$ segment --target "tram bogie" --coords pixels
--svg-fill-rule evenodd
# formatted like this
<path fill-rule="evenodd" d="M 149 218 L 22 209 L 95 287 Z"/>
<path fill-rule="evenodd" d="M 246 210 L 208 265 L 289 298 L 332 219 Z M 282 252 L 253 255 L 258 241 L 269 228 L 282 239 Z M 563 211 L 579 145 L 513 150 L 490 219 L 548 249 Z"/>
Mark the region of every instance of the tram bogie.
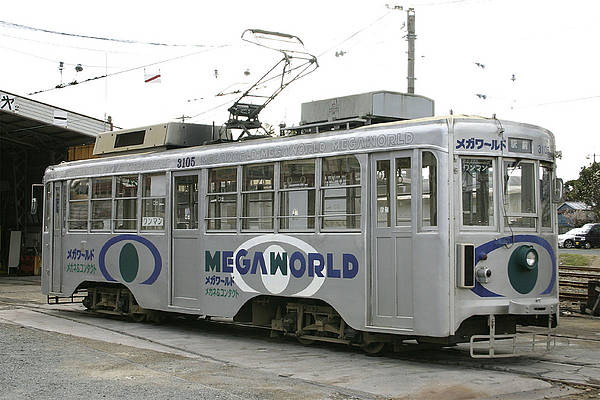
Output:
<path fill-rule="evenodd" d="M 256 140 L 246 143 L 226 143 L 74 162 L 51 167 L 46 173 L 43 242 L 43 293 L 54 296 L 70 296 L 79 288 L 87 288 L 86 308 L 142 319 L 164 312 L 229 318 L 270 330 L 274 335 L 291 335 L 306 343 L 316 340 L 354 345 L 373 353 L 388 345 L 397 348 L 407 339 L 438 345 L 450 345 L 496 335 L 514 335 L 517 323 L 554 327 L 558 317 L 556 189 L 560 186 L 556 178 L 554 136 L 544 129 L 520 123 L 462 116 L 452 116 L 382 124 L 343 131 Z"/>

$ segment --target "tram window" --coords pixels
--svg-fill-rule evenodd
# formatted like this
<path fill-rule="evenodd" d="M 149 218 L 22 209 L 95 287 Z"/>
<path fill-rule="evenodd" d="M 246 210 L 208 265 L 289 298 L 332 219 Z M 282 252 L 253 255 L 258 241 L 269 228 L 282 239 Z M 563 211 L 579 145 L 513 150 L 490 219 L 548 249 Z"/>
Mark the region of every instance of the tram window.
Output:
<path fill-rule="evenodd" d="M 198 179 L 197 175 L 189 175 L 185 176 L 177 176 L 174 181 L 175 191 L 175 229 L 197 229 L 198 225 Z"/>
<path fill-rule="evenodd" d="M 493 164 L 492 160 L 486 159 L 462 159 L 462 207 L 463 225 L 468 226 L 494 226 L 493 172 Z"/>
<path fill-rule="evenodd" d="M 411 206 L 411 159 L 410 157 L 396 158 L 396 226 L 410 226 L 412 213 Z"/>
<path fill-rule="evenodd" d="M 217 168 L 209 170 L 208 175 L 208 207 L 207 230 L 236 230 L 237 208 L 237 167 L 226 167 L 224 168 Z"/>
<path fill-rule="evenodd" d="M 322 198 L 322 204 L 321 225 L 324 230 L 353 229 L 360 229 L 361 195 L 360 178 L 360 164 L 354 155 L 347 156 L 329 157 L 322 160 L 322 180 L 321 184 Z"/>
<path fill-rule="evenodd" d="M 551 166 L 545 165 L 541 165 L 539 172 L 540 184 L 540 192 L 542 212 L 541 219 L 541 224 L 543 228 L 551 228 L 551 210 L 552 170 Z"/>
<path fill-rule="evenodd" d="M 437 226 L 437 161 L 433 153 L 425 150 L 422 154 L 422 213 L 422 227 L 432 227 Z"/>
<path fill-rule="evenodd" d="M 104 177 L 102 178 L 92 178 L 92 185 L 91 216 L 91 229 L 94 231 L 107 231 L 111 229 L 110 225 L 112 210 L 112 177 Z"/>
<path fill-rule="evenodd" d="M 536 224 L 535 187 L 535 171 L 534 164 L 530 162 L 514 161 L 504 161 L 504 193 L 505 223 L 514 227 L 535 228 Z M 531 214 L 531 216 L 523 215 L 524 214 Z"/>
<path fill-rule="evenodd" d="M 390 177 L 390 160 L 378 160 L 376 164 L 377 169 L 376 174 L 377 207 L 377 227 L 390 227 L 390 187 L 389 183 Z"/>
<path fill-rule="evenodd" d="M 68 223 L 69 230 L 87 230 L 88 224 L 88 211 L 89 189 L 89 178 L 84 178 L 82 179 L 74 179 L 69 182 L 69 200 Z"/>
<path fill-rule="evenodd" d="M 49 232 L 52 215 L 51 216 L 52 210 L 52 199 L 51 184 L 46 184 L 45 189 L 45 211 L 44 216 L 45 214 L 44 223 L 44 232 Z M 86 224 L 87 222 L 87 216 L 86 218 Z"/>
<path fill-rule="evenodd" d="M 147 231 L 159 231 L 164 230 L 164 225 L 166 194 L 166 178 L 165 174 L 146 174 L 142 176 L 142 198 L 141 229 Z"/>
<path fill-rule="evenodd" d="M 274 190 L 274 164 L 262 164 L 260 165 L 251 165 L 243 167 L 243 174 L 242 201 L 243 206 L 242 229 L 247 230 L 273 230 Z"/>
<path fill-rule="evenodd" d="M 114 230 L 137 230 L 137 204 L 138 182 L 138 175 L 129 175 L 127 176 L 117 176 L 115 179 L 115 209 Z"/>
<path fill-rule="evenodd" d="M 315 195 L 315 159 L 308 160 L 288 161 L 281 163 L 280 178 L 280 229 L 285 230 L 312 230 L 315 226 L 315 208 L 316 204 Z"/>

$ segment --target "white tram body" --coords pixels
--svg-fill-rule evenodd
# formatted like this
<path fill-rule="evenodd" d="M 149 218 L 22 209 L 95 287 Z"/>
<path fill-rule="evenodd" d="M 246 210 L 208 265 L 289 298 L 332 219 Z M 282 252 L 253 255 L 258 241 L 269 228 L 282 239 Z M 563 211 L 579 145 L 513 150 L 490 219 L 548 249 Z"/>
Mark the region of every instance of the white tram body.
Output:
<path fill-rule="evenodd" d="M 230 318 L 307 339 L 334 341 L 365 346 L 411 338 L 445 344 L 468 341 L 474 335 L 488 334 L 492 315 L 496 333 L 514 333 L 516 323 L 546 326 L 556 324 L 558 299 L 556 207 L 552 197 L 555 186 L 555 144 L 552 132 L 532 125 L 470 116 L 448 116 L 378 124 L 350 130 L 217 144 L 64 163 L 48 168 L 45 175 L 42 293 L 59 298 L 86 290 L 85 306 L 92 309 L 143 318 L 159 311 Z"/>

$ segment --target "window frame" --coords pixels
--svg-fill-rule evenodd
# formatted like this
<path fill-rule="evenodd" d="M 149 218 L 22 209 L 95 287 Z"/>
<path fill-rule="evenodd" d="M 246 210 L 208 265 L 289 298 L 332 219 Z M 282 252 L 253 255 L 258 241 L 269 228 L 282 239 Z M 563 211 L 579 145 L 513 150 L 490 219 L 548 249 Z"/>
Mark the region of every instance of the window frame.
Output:
<path fill-rule="evenodd" d="M 113 190 L 112 197 L 113 203 L 112 216 L 111 220 L 112 222 L 112 232 L 137 232 L 140 230 L 138 228 L 141 220 L 140 217 L 141 212 L 140 207 L 140 202 L 139 202 L 141 187 L 140 188 L 141 180 L 141 174 L 137 173 L 133 173 L 129 174 L 121 174 L 113 176 Z M 132 176 L 136 176 L 137 180 L 136 197 L 117 197 L 117 179 L 120 177 L 130 177 Z M 136 207 L 136 211 L 135 218 L 117 219 L 117 205 L 119 200 L 135 200 Z M 133 229 L 117 229 L 116 222 L 117 224 L 117 220 L 122 221 L 126 220 L 128 221 L 135 220 L 136 227 Z"/>
<path fill-rule="evenodd" d="M 200 170 L 193 170 L 186 173 L 171 174 L 172 188 L 171 187 L 172 205 L 171 216 L 172 230 L 188 232 L 200 230 L 201 219 L 200 216 L 200 201 L 202 178 L 201 180 Z M 195 227 L 185 228 L 181 228 L 177 227 L 177 209 L 178 205 L 177 198 L 177 189 L 176 182 L 177 178 L 188 178 L 190 177 L 195 177 L 196 181 L 196 193 L 195 200 L 193 194 L 188 195 L 192 202 L 191 205 L 195 205 L 196 216 L 195 220 L 193 218 L 193 211 L 192 214 L 192 219 L 195 223 Z M 165 209 L 165 215 L 167 212 Z"/>
<path fill-rule="evenodd" d="M 539 189 L 538 185 L 539 179 L 538 175 L 539 161 L 534 159 L 528 158 L 501 157 L 500 160 L 502 167 L 500 178 L 502 202 L 501 204 L 502 210 L 501 216 L 503 229 L 505 231 L 516 231 L 539 232 L 541 223 L 540 218 L 541 209 L 539 199 Z M 533 183 L 533 197 L 534 195 L 533 203 L 536 208 L 536 211 L 532 213 L 509 213 L 508 205 L 505 201 L 507 196 L 507 188 L 508 181 L 505 181 L 506 162 L 512 162 L 524 164 L 531 164 L 533 167 Z M 509 217 L 521 218 L 526 217 L 534 218 L 535 227 L 525 227 L 508 224 L 506 219 Z M 521 183 L 521 189 L 523 186 Z"/>
<path fill-rule="evenodd" d="M 460 230 L 465 231 L 498 231 L 499 222 L 498 203 L 500 195 L 500 189 L 498 183 L 498 166 L 500 163 L 497 157 L 463 155 L 459 155 L 459 183 L 458 187 L 459 197 L 459 221 Z M 463 201 L 463 193 L 462 189 L 463 185 L 463 176 L 462 169 L 464 160 L 491 160 L 493 173 L 491 179 L 494 185 L 492 193 L 493 193 L 493 225 L 481 226 L 483 225 L 468 225 L 464 224 Z"/>
<path fill-rule="evenodd" d="M 364 186 L 365 182 L 365 172 L 358 153 L 348 153 L 319 158 L 319 166 L 317 186 L 318 193 L 316 215 L 318 222 L 318 232 L 329 233 L 351 233 L 362 232 L 363 224 L 363 210 L 366 199 L 362 198 L 366 195 Z M 323 184 L 323 164 L 326 159 L 338 158 L 353 157 L 357 162 L 360 175 L 359 183 L 357 184 L 334 186 L 327 186 Z M 324 210 L 325 194 L 327 190 L 344 189 L 359 189 L 361 194 L 357 197 L 360 201 L 358 212 L 354 214 L 344 213 L 325 214 Z M 351 216 L 358 218 L 358 228 L 341 227 L 325 228 L 324 223 L 325 217 L 346 217 Z"/>
<path fill-rule="evenodd" d="M 172 189 L 169 181 L 172 179 L 172 174 L 167 171 L 150 171 L 146 172 L 140 173 L 140 184 L 141 190 L 139 190 L 138 204 L 140 209 L 138 217 L 139 219 L 139 224 L 138 233 L 149 234 L 155 233 L 163 234 L 167 231 L 167 227 L 169 215 L 169 205 L 170 207 L 169 199 L 171 196 Z M 144 229 L 143 223 L 144 213 L 144 200 L 151 200 L 153 199 L 164 199 L 164 203 L 163 224 L 161 229 Z M 165 192 L 164 196 L 144 196 L 144 176 L 153 176 L 154 175 L 158 176 L 160 175 L 164 177 L 165 181 Z"/>
<path fill-rule="evenodd" d="M 113 203 L 115 188 L 115 181 L 114 176 L 104 176 L 97 176 L 90 178 L 89 197 L 90 200 L 88 212 L 89 218 L 88 222 L 89 232 L 98 233 L 109 233 L 113 232 L 113 223 L 114 207 Z M 99 229 L 93 229 L 92 223 L 98 221 L 106 221 L 106 219 L 92 219 L 93 208 L 94 202 L 110 202 L 110 215 L 108 216 L 109 224 L 108 230 L 107 228 Z M 93 193 L 93 185 L 95 179 L 110 179 L 111 187 L 111 192 L 109 197 L 94 198 Z"/>
<path fill-rule="evenodd" d="M 241 208 L 241 214 L 238 215 L 239 223 L 239 228 L 241 232 L 277 232 L 276 216 L 277 212 L 276 208 L 278 204 L 277 198 L 278 170 L 278 162 L 260 162 L 258 163 L 246 164 L 242 165 L 241 172 L 241 179 L 240 181 L 241 189 L 238 197 Z M 272 166 L 272 185 L 271 189 L 255 190 L 245 190 L 244 186 L 245 182 L 245 177 L 244 173 L 246 168 L 260 167 L 258 166 Z M 249 210 L 245 203 L 245 196 L 256 194 L 260 195 L 270 193 L 272 197 L 271 204 L 271 217 L 261 217 L 250 216 L 246 214 Z M 265 223 L 269 218 L 271 219 L 271 228 L 261 229 L 245 228 L 245 222 L 251 219 L 257 219 L 259 224 Z M 258 199 L 261 203 L 266 200 Z"/>
<path fill-rule="evenodd" d="M 241 198 L 241 165 L 235 165 L 233 166 L 222 166 L 206 168 L 206 184 L 204 188 L 205 190 L 200 191 L 204 196 L 206 205 L 204 208 L 205 214 L 203 219 L 204 223 L 203 231 L 207 234 L 230 233 L 241 232 L 241 226 L 240 214 L 241 210 L 240 206 Z M 218 169 L 235 169 L 236 177 L 236 190 L 232 192 L 210 192 L 210 171 Z M 213 217 L 214 218 L 209 217 L 210 213 L 210 200 L 211 196 L 220 196 L 218 195 L 229 196 L 235 196 L 236 202 L 235 208 L 236 212 L 235 216 L 232 218 L 225 218 L 221 217 L 217 218 Z M 210 221 L 222 220 L 225 219 L 235 219 L 235 229 L 209 229 Z"/>
<path fill-rule="evenodd" d="M 418 232 L 437 232 L 439 229 L 439 213 L 440 209 L 439 202 L 439 191 L 440 187 L 439 183 L 440 177 L 440 165 L 439 158 L 434 150 L 428 149 L 419 149 L 417 162 L 418 164 L 418 190 L 417 194 L 418 204 Z M 423 193 L 423 184 L 424 180 L 423 171 L 423 157 L 426 152 L 429 152 L 434 158 L 436 162 L 435 184 L 436 184 L 435 196 L 436 216 L 436 225 L 424 225 L 424 215 L 423 202 L 424 198 Z"/>
<path fill-rule="evenodd" d="M 412 232 L 413 228 L 415 225 L 415 211 L 414 203 L 419 197 L 414 195 L 416 186 L 415 183 L 415 176 L 421 176 L 416 174 L 415 173 L 415 161 L 414 163 L 415 156 L 414 151 L 409 151 L 403 152 L 395 152 L 391 159 L 393 162 L 393 168 L 392 173 L 394 182 L 393 199 L 394 221 L 392 221 L 392 226 L 395 230 L 399 231 Z M 398 165 L 398 160 L 402 159 L 408 159 L 410 164 L 410 168 L 404 168 L 402 169 L 410 171 L 410 190 L 409 194 L 410 198 L 410 218 L 408 224 L 398 224 L 398 209 L 399 211 L 398 203 L 398 181 L 397 177 Z"/>
<path fill-rule="evenodd" d="M 317 202 L 318 182 L 317 176 L 319 159 L 317 158 L 309 158 L 303 159 L 284 160 L 276 163 L 275 181 L 277 205 L 274 231 L 279 232 L 297 232 L 301 233 L 308 232 L 317 232 L 318 206 Z M 307 161 L 308 160 L 313 161 L 314 173 L 314 185 L 297 188 L 282 188 L 282 167 L 284 163 L 290 163 Z M 306 192 L 308 196 L 309 191 L 314 191 L 314 197 L 313 199 L 314 215 L 302 215 L 294 216 L 282 215 L 281 211 L 282 203 L 282 197 L 284 193 L 297 192 Z M 311 217 L 313 220 L 313 228 L 298 229 L 290 228 L 282 228 L 281 223 L 285 220 L 301 219 L 304 218 L 307 224 Z M 307 209 L 309 208 L 307 204 Z"/>
<path fill-rule="evenodd" d="M 537 181 L 541 186 L 536 185 L 539 192 L 539 219 L 540 231 L 547 232 L 554 232 L 554 223 L 555 219 L 554 204 L 552 200 L 553 191 L 553 187 L 555 172 L 555 166 L 551 163 L 547 162 L 539 161 L 537 171 Z M 549 188 L 548 199 L 549 210 L 550 226 L 543 226 L 543 206 L 542 197 L 541 184 L 543 184 L 542 177 L 540 174 L 540 170 L 543 168 L 547 168 L 549 175 Z"/>
<path fill-rule="evenodd" d="M 65 210 L 67 224 L 67 231 L 74 233 L 89 233 L 91 230 L 91 205 L 92 183 L 91 178 L 87 177 L 76 177 L 64 181 L 68 189 L 67 192 L 67 207 Z M 82 220 L 70 220 L 71 212 L 71 203 L 82 203 L 87 202 L 86 229 L 73 229 L 69 226 L 71 221 L 84 221 Z M 88 190 L 87 199 L 83 200 L 71 200 L 71 183 L 75 180 L 87 180 Z"/>

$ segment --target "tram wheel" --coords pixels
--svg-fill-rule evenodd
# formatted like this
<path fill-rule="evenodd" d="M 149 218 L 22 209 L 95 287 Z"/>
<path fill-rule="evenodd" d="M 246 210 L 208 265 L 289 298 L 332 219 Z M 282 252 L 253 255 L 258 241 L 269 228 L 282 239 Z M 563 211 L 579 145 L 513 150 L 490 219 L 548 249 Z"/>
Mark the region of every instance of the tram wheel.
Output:
<path fill-rule="evenodd" d="M 381 353 L 385 346 L 385 342 L 370 342 L 370 343 L 362 345 L 361 347 L 364 352 L 368 355 L 371 356 L 375 356 Z"/>
<path fill-rule="evenodd" d="M 135 322 L 140 323 L 145 321 L 147 317 L 148 316 L 144 313 L 135 313 L 130 315 L 133 322 Z"/>
<path fill-rule="evenodd" d="M 82 303 L 85 308 L 89 310 L 92 308 L 93 304 L 92 298 L 88 295 L 83 299 Z"/>

